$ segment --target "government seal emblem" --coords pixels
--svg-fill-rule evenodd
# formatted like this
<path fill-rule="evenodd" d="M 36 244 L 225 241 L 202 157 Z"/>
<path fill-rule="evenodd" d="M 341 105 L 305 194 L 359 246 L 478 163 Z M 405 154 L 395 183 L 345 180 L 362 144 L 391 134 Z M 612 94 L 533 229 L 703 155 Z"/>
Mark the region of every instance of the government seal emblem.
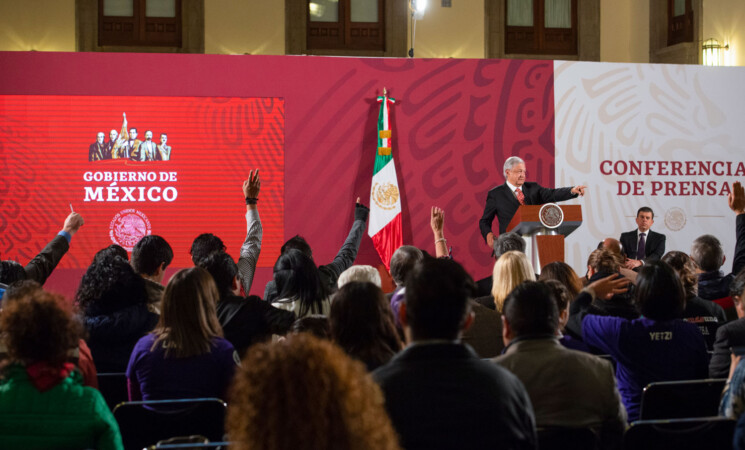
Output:
<path fill-rule="evenodd" d="M 547 203 L 542 206 L 539 211 L 539 218 L 544 227 L 551 229 L 556 228 L 562 224 L 564 218 L 563 211 L 557 204 L 553 203 Z"/>
<path fill-rule="evenodd" d="M 666 211 L 664 219 L 665 224 L 668 229 L 672 231 L 678 231 L 685 227 L 686 221 L 686 215 L 684 210 L 678 207 L 673 207 Z"/>
<path fill-rule="evenodd" d="M 391 210 L 395 208 L 399 198 L 399 191 L 396 185 L 389 183 L 384 183 L 382 184 L 375 182 L 372 187 L 372 199 L 379 208 L 386 210 Z"/>
<path fill-rule="evenodd" d="M 121 211 L 114 216 L 110 223 L 110 238 L 113 243 L 119 245 L 128 251 L 131 251 L 137 242 L 143 237 L 151 234 L 151 223 L 145 214 L 139 210 L 131 209 L 127 209 Z"/>

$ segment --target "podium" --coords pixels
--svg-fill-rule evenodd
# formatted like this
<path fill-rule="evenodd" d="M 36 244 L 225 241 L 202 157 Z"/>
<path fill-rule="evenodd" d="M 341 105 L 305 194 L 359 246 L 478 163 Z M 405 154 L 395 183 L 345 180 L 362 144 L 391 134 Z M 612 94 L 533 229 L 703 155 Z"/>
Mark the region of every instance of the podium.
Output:
<path fill-rule="evenodd" d="M 567 205 L 563 206 L 553 203 L 543 205 L 521 205 L 508 225 L 507 230 L 520 234 L 526 240 L 526 254 L 536 273 L 540 273 L 540 269 L 547 264 L 556 261 L 564 262 L 564 238 L 581 225 L 582 219 L 581 205 Z M 561 211 L 564 220 L 558 220 L 556 208 Z M 551 220 L 555 222 L 547 225 Z M 542 210 L 544 216 L 542 221 Z"/>

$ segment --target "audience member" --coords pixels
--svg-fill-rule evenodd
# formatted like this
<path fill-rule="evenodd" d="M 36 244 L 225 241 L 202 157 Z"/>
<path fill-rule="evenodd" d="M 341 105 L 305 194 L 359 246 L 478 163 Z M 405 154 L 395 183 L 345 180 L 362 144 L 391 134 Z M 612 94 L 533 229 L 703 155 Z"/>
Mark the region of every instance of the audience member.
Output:
<path fill-rule="evenodd" d="M 152 330 L 158 320 L 158 315 L 148 310 L 148 301 L 143 278 L 137 275 L 131 265 L 125 260 L 117 256 L 96 260 L 86 271 L 81 280 L 75 299 L 83 315 L 84 323 L 88 333 L 86 341 L 91 350 L 97 369 L 100 373 L 124 372 L 134 345 L 143 336 Z"/>
<path fill-rule="evenodd" d="M 338 278 L 341 273 L 353 264 L 358 252 L 362 237 L 365 232 L 365 227 L 370 209 L 361 203 L 358 198 L 355 208 L 353 224 L 345 241 L 334 259 L 331 263 L 317 267 L 321 283 L 325 291 L 330 294 L 335 291 Z M 282 256 L 292 249 L 301 251 L 313 262 L 313 253 L 310 246 L 303 237 L 297 235 L 284 243 L 281 249 Z M 281 294 L 281 289 L 275 284 L 277 280 L 273 280 L 266 284 L 264 295 L 264 300 L 274 302 Z"/>
<path fill-rule="evenodd" d="M 619 317 L 630 321 L 639 317 L 638 309 L 634 304 L 634 292 L 631 288 L 623 293 L 613 295 L 610 299 L 595 299 L 590 305 L 587 313 L 595 315 Z M 615 274 L 619 274 L 622 267 L 623 259 L 620 255 L 608 250 L 594 250 L 588 259 L 588 283 L 592 283 Z M 570 316 L 565 330 L 574 338 L 582 339 L 581 318 L 570 309 Z M 598 349 L 592 349 L 597 353 Z"/>
<path fill-rule="evenodd" d="M 100 250 L 94 255 L 94 259 L 92 263 L 94 263 L 102 259 L 118 256 L 127 261 L 129 258 L 127 251 L 119 245 L 115 244 L 112 244 Z"/>
<path fill-rule="evenodd" d="M 429 259 L 419 262 L 407 279 L 406 301 L 401 306 L 400 314 L 409 346 L 373 373 L 373 377 L 382 386 L 391 420 L 401 439 L 402 447 L 409 449 L 456 448 L 508 448 L 519 449 L 536 447 L 535 421 L 530 401 L 522 385 L 516 377 L 501 367 L 482 360 L 467 346 L 459 342 L 459 335 L 473 322 L 468 303 L 475 290 L 475 283 L 460 265 L 449 259 Z"/>
<path fill-rule="evenodd" d="M 704 339 L 697 327 L 680 319 L 685 305 L 685 295 L 681 284 L 674 270 L 663 261 L 647 263 L 640 268 L 637 283 L 635 302 L 641 317 L 633 320 L 612 316 L 584 315 L 590 308 L 590 295 L 580 295 L 572 306 L 572 315 L 576 309 L 582 319 L 582 336 L 585 343 L 611 355 L 616 362 L 619 387 L 631 422 L 638 419 L 642 392 L 645 386 L 651 382 L 685 380 L 705 378 L 707 374 L 708 356 Z"/>
<path fill-rule="evenodd" d="M 370 371 L 388 362 L 395 354 L 401 350 L 402 345 L 395 327 L 391 311 L 382 291 L 379 287 L 369 282 L 352 281 L 343 285 L 334 296 L 329 315 L 330 330 L 333 341 L 338 345 L 349 355 L 363 362 Z"/>
<path fill-rule="evenodd" d="M 722 307 L 713 302 L 704 300 L 697 296 L 698 286 L 698 281 L 695 264 L 686 253 L 678 251 L 670 251 L 663 256 L 662 260 L 673 268 L 681 281 L 686 298 L 685 308 L 681 317 L 686 321 L 697 325 L 705 339 L 708 350 L 712 349 L 718 326 L 726 321 L 726 316 Z"/>
<path fill-rule="evenodd" d="M 72 237 L 84 223 L 83 217 L 76 213 L 72 212 L 66 219 L 63 225 L 63 229 L 24 267 L 15 261 L 9 260 L 0 261 L 0 299 L 8 285 L 16 281 L 28 279 L 33 280 L 43 285 L 56 266 L 69 249 L 69 247 Z"/>
<path fill-rule="evenodd" d="M 348 283 L 353 281 L 362 282 L 370 282 L 380 288 L 382 285 L 380 274 L 377 269 L 369 265 L 353 265 L 340 274 L 337 284 L 339 288 Z"/>
<path fill-rule="evenodd" d="M 331 297 L 321 280 L 319 272 L 312 260 L 304 253 L 299 250 L 292 249 L 282 254 L 274 266 L 274 282 L 279 292 L 279 296 L 271 304 L 277 308 L 294 312 L 298 319 L 310 314 L 317 314 L 328 315 L 330 309 Z"/>
<path fill-rule="evenodd" d="M 224 398 L 239 359 L 232 345 L 222 337 L 222 330 L 216 316 L 215 310 L 219 295 L 212 278 L 206 270 L 195 267 L 180 270 L 170 280 L 164 291 L 161 317 L 154 331 L 138 341 L 132 353 L 126 370 L 130 400 L 151 400 L 202 397 L 213 397 Z"/>
<path fill-rule="evenodd" d="M 323 315 L 308 315 L 295 321 L 290 328 L 290 333 L 294 334 L 303 333 L 308 333 L 320 339 L 331 339 L 330 323 L 328 317 Z"/>
<path fill-rule="evenodd" d="M 592 351 L 581 339 L 577 339 L 567 334 L 565 328 L 569 319 L 569 308 L 572 301 L 576 296 L 572 296 L 567 288 L 559 281 L 551 279 L 541 281 L 553 292 L 553 297 L 556 302 L 557 310 L 559 314 L 559 326 L 557 335 L 559 339 L 560 344 L 569 349 L 592 353 Z"/>
<path fill-rule="evenodd" d="M 704 300 L 716 300 L 729 296 L 729 286 L 734 278 L 745 266 L 745 190 L 740 182 L 735 182 L 728 197 L 728 204 L 730 208 L 736 215 L 736 242 L 731 273 L 726 275 L 720 269 L 726 260 L 720 241 L 715 237 L 709 234 L 698 237 L 693 244 L 690 256 L 698 267 L 698 295 Z"/>
<path fill-rule="evenodd" d="M 494 240 L 493 251 L 493 255 L 497 261 L 501 256 L 510 251 L 517 251 L 523 253 L 525 253 L 526 244 L 524 239 L 518 234 L 514 232 L 506 232 L 501 234 Z M 489 276 L 477 281 L 477 297 L 484 297 L 490 295 L 493 289 L 493 276 Z"/>
<path fill-rule="evenodd" d="M 69 348 L 67 355 L 67 362 L 74 364 L 80 371 L 82 375 L 82 384 L 98 389 L 97 371 L 93 360 L 91 351 L 83 339 L 79 338 L 76 346 Z M 9 303 L 33 295 L 37 292 L 42 290 L 41 286 L 38 282 L 31 280 L 22 280 L 13 283 L 9 286 L 2 298 L 2 304 L 0 304 L 0 308 Z M 7 349 L 4 342 L 0 341 L 0 368 L 3 362 L 7 357 Z"/>
<path fill-rule="evenodd" d="M 442 257 L 449 257 L 450 253 L 447 247 L 447 241 L 444 237 L 444 212 L 441 208 L 432 206 L 431 210 L 430 223 L 434 236 L 435 252 L 435 256 L 439 258 Z"/>
<path fill-rule="evenodd" d="M 558 341 L 559 315 L 552 289 L 542 282 L 527 281 L 516 287 L 505 300 L 503 310 L 503 335 L 506 349 L 503 355 L 495 358 L 495 362 L 508 369 L 520 379 L 528 393 L 534 410 L 537 427 L 592 428 L 597 432 L 603 445 L 599 448 L 619 448 L 626 425 L 626 413 L 621 401 L 611 363 L 593 355 L 564 348 Z M 563 288 L 557 281 L 551 282 Z"/>
<path fill-rule="evenodd" d="M 165 274 L 165 270 L 171 262 L 173 258 L 173 252 L 171 247 L 164 238 L 156 235 L 147 235 L 140 239 L 134 247 L 132 251 L 132 259 L 131 263 L 134 270 L 145 280 L 145 287 L 148 298 L 148 304 L 152 311 L 156 313 L 160 313 L 160 304 L 164 288 L 162 282 Z"/>
<path fill-rule="evenodd" d="M 572 299 L 578 295 L 583 286 L 578 276 L 571 266 L 561 261 L 555 261 L 544 266 L 541 270 L 538 280 L 540 281 L 555 280 L 562 284 L 569 292 Z"/>
<path fill-rule="evenodd" d="M 82 329 L 79 322 L 75 321 L 65 306 L 66 302 L 63 297 L 38 290 L 32 292 L 5 304 L 0 312 L 0 327 L 11 364 L 5 367 L 0 386 L 0 449 L 78 448 L 123 449 L 118 426 L 101 394 L 95 389 L 81 385 L 81 375 L 71 363 L 66 362 L 68 350 L 77 345 Z"/>
<path fill-rule="evenodd" d="M 616 239 L 609 237 L 600 242 L 597 248 L 598 250 L 602 250 L 606 249 L 618 254 L 623 254 L 623 247 L 620 241 Z"/>
<path fill-rule="evenodd" d="M 414 246 L 404 245 L 397 249 L 391 257 L 390 268 L 391 277 L 396 285 L 395 289 L 392 293 L 386 294 L 386 298 L 390 300 L 390 306 L 394 316 L 394 321 L 398 329 L 402 331 L 402 327 L 399 321 L 398 316 L 399 308 L 405 297 L 405 283 L 409 273 L 417 263 L 423 259 L 423 252 Z"/>
<path fill-rule="evenodd" d="M 390 266 L 390 270 L 391 276 L 396 286 L 394 293 L 404 288 L 407 276 L 416 264 L 423 259 L 423 254 L 421 250 L 416 247 L 408 245 L 403 245 L 397 249 L 391 257 Z"/>
<path fill-rule="evenodd" d="M 274 344 L 261 344 L 251 347 L 244 358 L 242 367 L 237 370 L 231 391 L 227 417 L 227 433 L 232 448 L 261 450 L 286 449 L 390 450 L 398 449 L 397 438 L 383 407 L 383 398 L 379 388 L 367 375 L 362 364 L 352 360 L 333 344 L 306 334 L 292 335 L 282 342 Z"/>
<path fill-rule="evenodd" d="M 504 253 L 496 262 L 493 269 L 493 285 L 491 296 L 477 298 L 475 301 L 483 305 L 500 313 L 502 312 L 502 303 L 509 293 L 518 285 L 524 281 L 535 281 L 535 273 L 525 254 L 515 250 Z"/>
<path fill-rule="evenodd" d="M 198 266 L 204 268 L 212 276 L 219 294 L 219 300 L 216 306 L 216 314 L 223 331 L 225 339 L 229 341 L 240 355 L 250 346 L 258 342 L 269 340 L 273 334 L 280 335 L 286 334 L 295 319 L 295 313 L 277 308 L 255 296 L 242 297 L 238 295 L 240 291 L 240 283 L 238 279 L 238 267 L 229 254 L 222 252 L 213 252 L 206 258 L 198 262 Z"/>
<path fill-rule="evenodd" d="M 731 348 L 736 347 L 745 346 L 745 303 L 745 269 L 738 274 L 730 284 L 730 291 L 729 293 L 733 300 L 736 310 L 738 319 L 722 325 L 717 330 L 711 358 L 709 366 L 709 378 L 724 378 L 728 376 L 731 360 Z"/>
<path fill-rule="evenodd" d="M 242 284 L 243 292 L 248 297 L 253 281 L 256 267 L 260 253 L 263 236 L 263 229 L 258 210 L 258 203 L 261 184 L 259 174 L 259 169 L 249 172 L 249 177 L 243 182 L 242 189 L 246 204 L 246 216 L 245 214 L 247 232 L 245 240 L 241 247 L 239 259 L 237 264 L 238 268 L 239 278 Z"/>
<path fill-rule="evenodd" d="M 196 265 L 202 260 L 214 252 L 225 252 L 227 249 L 222 240 L 217 236 L 211 233 L 202 233 L 193 240 L 190 250 L 191 259 L 194 265 Z"/>

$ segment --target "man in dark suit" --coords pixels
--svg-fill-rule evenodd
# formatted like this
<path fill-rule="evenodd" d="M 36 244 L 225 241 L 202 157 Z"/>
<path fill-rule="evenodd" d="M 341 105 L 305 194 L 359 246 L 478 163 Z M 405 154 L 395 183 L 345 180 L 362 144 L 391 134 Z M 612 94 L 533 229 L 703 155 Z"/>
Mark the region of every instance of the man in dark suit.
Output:
<path fill-rule="evenodd" d="M 460 333 L 471 324 L 473 317 L 469 309 L 469 301 L 475 288 L 473 280 L 459 264 L 449 259 L 426 258 L 417 264 L 407 278 L 405 302 L 400 305 L 400 317 L 409 345 L 388 363 L 373 372 L 373 377 L 380 385 L 385 397 L 385 405 L 403 448 L 408 450 L 446 448 L 496 448 L 535 449 L 537 440 L 533 412 L 527 393 L 517 378 L 502 367 L 480 359 L 472 349 L 459 341 Z"/>
<path fill-rule="evenodd" d="M 735 307 L 738 319 L 727 323 L 718 328 L 709 367 L 709 374 L 710 378 L 727 378 L 729 374 L 731 359 L 731 347 L 745 346 L 745 305 L 742 304 L 745 302 L 745 271 L 742 271 L 730 284 L 730 291 Z"/>
<path fill-rule="evenodd" d="M 520 158 L 513 156 L 506 160 L 504 166 L 505 183 L 489 191 L 483 215 L 479 222 L 480 232 L 491 249 L 494 245 L 495 236 L 492 230 L 492 223 L 496 215 L 499 225 L 499 234 L 505 233 L 508 225 L 520 205 L 536 205 L 564 201 L 584 195 L 586 186 L 578 186 L 555 189 L 545 188 L 534 182 L 526 182 L 526 170 L 524 161 Z"/>
<path fill-rule="evenodd" d="M 626 258 L 624 265 L 627 269 L 635 269 L 646 263 L 659 260 L 665 252 L 666 235 L 649 230 L 654 222 L 654 214 L 651 208 L 645 206 L 638 209 L 636 220 L 638 229 L 621 234 L 620 240 L 623 252 Z"/>

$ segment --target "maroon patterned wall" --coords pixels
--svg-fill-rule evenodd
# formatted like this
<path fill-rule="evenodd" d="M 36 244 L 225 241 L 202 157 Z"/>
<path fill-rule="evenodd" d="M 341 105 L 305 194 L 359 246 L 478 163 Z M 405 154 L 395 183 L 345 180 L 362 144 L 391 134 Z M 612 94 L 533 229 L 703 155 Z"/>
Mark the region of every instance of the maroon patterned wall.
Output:
<path fill-rule="evenodd" d="M 488 189 L 504 182 L 500 171 L 505 158 L 516 154 L 526 160 L 530 179 L 549 187 L 554 185 L 554 137 L 553 62 L 545 61 L 437 59 L 433 60 L 283 56 L 248 56 L 0 52 L 0 94 L 129 95 L 147 96 L 282 97 L 285 102 L 285 238 L 300 233 L 311 243 L 318 264 L 332 260 L 353 220 L 353 202 L 359 196 L 368 201 L 376 141 L 377 97 L 385 86 L 398 103 L 392 108 L 393 146 L 403 203 L 404 242 L 434 251 L 428 213 L 433 204 L 446 210 L 445 234 L 454 256 L 478 279 L 490 273 L 492 262 L 477 227 Z M 48 284 L 68 293 L 75 290 L 80 273 L 57 273 Z M 368 237 L 364 237 L 357 263 L 380 264 Z M 270 269 L 260 269 L 253 291 L 262 294 L 264 284 L 271 276 Z M 118 70 L 126 63 L 126 67 L 141 67 L 149 70 Z M 236 216 L 236 226 L 243 227 L 243 217 Z M 7 152 L 1 159 L 14 165 Z"/>

